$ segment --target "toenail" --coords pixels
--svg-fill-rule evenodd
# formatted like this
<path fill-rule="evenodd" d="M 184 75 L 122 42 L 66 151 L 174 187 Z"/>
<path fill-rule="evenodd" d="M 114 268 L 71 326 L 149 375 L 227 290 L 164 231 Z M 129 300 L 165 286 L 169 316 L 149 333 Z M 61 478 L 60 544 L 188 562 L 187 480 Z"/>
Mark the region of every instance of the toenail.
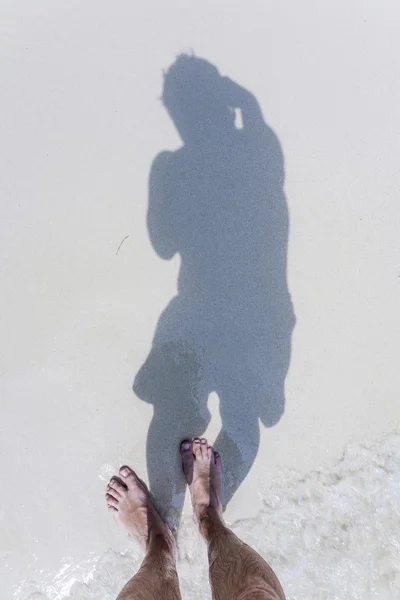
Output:
<path fill-rule="evenodd" d="M 127 477 L 129 475 L 129 471 L 126 469 L 122 469 L 120 472 L 121 475 L 125 477 Z"/>
<path fill-rule="evenodd" d="M 204 444 L 206 444 L 206 440 L 205 439 L 201 439 L 201 443 Z"/>
<path fill-rule="evenodd" d="M 191 443 L 189 442 L 185 442 L 182 444 L 182 448 L 185 452 L 186 451 L 190 450 L 191 446 Z"/>
<path fill-rule="evenodd" d="M 200 443 L 200 439 L 198 438 L 196 438 L 192 441 L 195 443 Z"/>

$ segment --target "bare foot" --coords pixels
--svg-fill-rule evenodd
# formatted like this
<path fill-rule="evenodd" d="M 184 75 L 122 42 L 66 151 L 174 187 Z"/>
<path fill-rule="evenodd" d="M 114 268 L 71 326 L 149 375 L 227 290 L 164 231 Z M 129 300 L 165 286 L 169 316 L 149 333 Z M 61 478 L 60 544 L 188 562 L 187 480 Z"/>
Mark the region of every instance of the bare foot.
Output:
<path fill-rule="evenodd" d="M 222 465 L 220 456 L 207 442 L 204 438 L 195 438 L 192 443 L 190 440 L 185 440 L 181 443 L 180 448 L 183 470 L 190 489 L 191 498 L 195 516 L 199 522 L 206 516 L 210 514 L 210 510 L 222 517 Z"/>
<path fill-rule="evenodd" d="M 119 477 L 113 477 L 108 484 L 106 494 L 106 500 L 109 511 L 112 513 L 115 519 L 131 536 L 136 538 L 146 548 L 151 534 L 160 535 L 165 538 L 168 543 L 173 545 L 173 537 L 171 532 L 167 525 L 162 520 L 153 504 L 148 490 L 146 486 L 129 467 L 125 466 L 119 470 Z"/>

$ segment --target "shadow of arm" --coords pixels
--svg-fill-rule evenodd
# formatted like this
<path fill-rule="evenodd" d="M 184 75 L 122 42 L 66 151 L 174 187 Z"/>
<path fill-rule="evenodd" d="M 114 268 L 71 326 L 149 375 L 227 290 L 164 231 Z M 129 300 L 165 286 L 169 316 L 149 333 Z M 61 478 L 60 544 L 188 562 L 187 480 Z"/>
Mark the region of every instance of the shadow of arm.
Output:
<path fill-rule="evenodd" d="M 149 204 L 147 218 L 147 223 L 151 242 L 154 249 L 159 256 L 166 260 L 170 260 L 177 251 L 177 246 L 174 209 L 175 198 L 171 192 L 172 187 L 171 180 L 173 176 L 172 169 L 172 157 L 173 153 L 165 151 L 159 154 L 153 162 L 150 175 L 149 184 Z"/>
<path fill-rule="evenodd" d="M 249 132 L 255 131 L 259 132 L 265 124 L 261 108 L 255 96 L 249 91 L 227 77 L 222 77 L 228 101 L 228 105 L 234 108 L 240 108 L 242 115 L 243 127 L 244 131 Z"/>

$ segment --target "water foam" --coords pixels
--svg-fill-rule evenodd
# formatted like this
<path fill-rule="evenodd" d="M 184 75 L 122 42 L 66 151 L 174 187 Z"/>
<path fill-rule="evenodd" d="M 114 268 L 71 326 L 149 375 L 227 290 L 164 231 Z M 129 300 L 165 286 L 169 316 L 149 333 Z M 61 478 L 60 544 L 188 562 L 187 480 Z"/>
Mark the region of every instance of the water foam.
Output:
<path fill-rule="evenodd" d="M 342 458 L 337 464 L 323 467 L 305 476 L 292 471 L 284 471 L 262 494 L 263 508 L 255 519 L 237 521 L 231 525 L 235 533 L 264 556 L 277 572 L 285 590 L 288 600 L 397 600 L 400 596 L 400 435 L 393 434 L 367 447 L 355 442 L 348 445 Z M 140 564 L 142 555 L 133 543 L 123 554 L 110 549 L 101 557 L 90 556 L 84 563 L 77 565 L 67 559 L 58 573 L 39 573 L 36 581 L 25 581 L 16 589 L 15 600 L 114 600 L 120 590 Z M 179 558 L 178 567 L 183 600 L 205 600 L 210 598 L 205 548 L 196 531 L 193 522 L 188 520 L 182 524 L 179 540 Z"/>

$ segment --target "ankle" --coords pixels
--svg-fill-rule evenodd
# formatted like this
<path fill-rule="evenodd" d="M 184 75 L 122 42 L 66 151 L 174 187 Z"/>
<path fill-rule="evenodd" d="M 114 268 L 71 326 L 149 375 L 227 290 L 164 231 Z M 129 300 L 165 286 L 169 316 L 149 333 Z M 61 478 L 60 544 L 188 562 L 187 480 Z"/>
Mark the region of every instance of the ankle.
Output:
<path fill-rule="evenodd" d="M 225 529 L 225 526 L 221 512 L 213 506 L 205 506 L 199 511 L 198 516 L 199 526 L 200 532 L 202 536 L 206 541 L 210 541 L 213 536 L 222 529 Z"/>
<path fill-rule="evenodd" d="M 175 542 L 173 536 L 166 535 L 157 531 L 156 533 L 150 534 L 147 545 L 146 552 L 146 557 L 149 558 L 154 557 L 158 557 L 162 562 L 166 564 L 175 563 L 175 557 L 176 553 L 175 546 Z"/>
<path fill-rule="evenodd" d="M 163 551 L 173 553 L 175 552 L 175 541 L 174 537 L 172 533 L 166 525 L 160 528 L 157 524 L 150 527 L 147 543 L 147 550 L 151 547 L 156 548 Z"/>

